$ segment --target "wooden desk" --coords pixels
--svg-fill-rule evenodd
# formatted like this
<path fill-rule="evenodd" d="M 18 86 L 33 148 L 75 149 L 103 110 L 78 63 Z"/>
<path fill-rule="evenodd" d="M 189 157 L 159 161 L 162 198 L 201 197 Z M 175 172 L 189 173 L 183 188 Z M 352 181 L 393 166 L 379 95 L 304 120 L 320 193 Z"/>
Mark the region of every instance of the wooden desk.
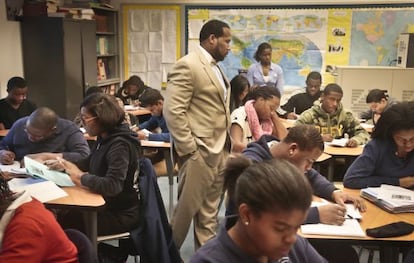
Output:
<path fill-rule="evenodd" d="M 360 145 L 358 146 L 353 148 L 349 147 L 338 147 L 325 145 L 324 153 L 331 155 L 332 157 L 329 161 L 328 172 L 328 176 L 327 176 L 329 181 L 333 181 L 335 160 L 338 158 L 344 158 L 347 160 L 352 159 L 362 154 L 364 146 Z"/>
<path fill-rule="evenodd" d="M 64 197 L 46 202 L 45 205 L 50 208 L 71 209 L 80 209 L 84 216 L 86 234 L 91 241 L 94 248 L 97 248 L 97 212 L 100 208 L 104 206 L 105 202 L 103 198 L 100 194 L 93 193 L 86 189 L 76 186 L 72 187 L 65 187 L 61 188 L 69 195 Z"/>
<path fill-rule="evenodd" d="M 386 238 L 358 237 L 331 236 L 317 235 L 308 235 L 302 234 L 299 230 L 299 234 L 309 239 L 311 239 L 317 242 L 343 242 L 352 245 L 374 245 L 380 247 L 381 261 L 383 263 L 393 263 L 398 262 L 397 255 L 398 257 L 399 249 L 405 246 L 413 246 L 414 233 L 400 237 Z M 393 214 L 389 213 L 370 202 L 366 200 L 367 210 L 365 213 L 361 213 L 363 217 L 360 222 L 361 227 L 365 233 L 367 228 L 372 228 L 399 221 L 405 221 L 414 225 L 414 213 L 409 213 Z M 343 191 L 353 196 L 360 196 L 360 190 L 348 189 L 343 189 Z M 341 185 L 336 187 L 341 188 Z"/>
<path fill-rule="evenodd" d="M 161 150 L 163 152 L 166 163 L 168 177 L 169 185 L 169 209 L 168 213 L 171 219 L 171 217 L 173 212 L 174 202 L 173 192 L 174 193 L 173 187 L 174 165 L 171 154 L 170 155 L 171 144 L 168 142 L 151 141 L 145 140 L 141 140 L 141 146 L 144 148 L 148 148 Z"/>
<path fill-rule="evenodd" d="M 320 157 L 315 161 L 314 166 L 315 169 L 320 172 L 320 164 L 331 159 L 332 157 L 332 156 L 326 153 L 322 153 Z"/>

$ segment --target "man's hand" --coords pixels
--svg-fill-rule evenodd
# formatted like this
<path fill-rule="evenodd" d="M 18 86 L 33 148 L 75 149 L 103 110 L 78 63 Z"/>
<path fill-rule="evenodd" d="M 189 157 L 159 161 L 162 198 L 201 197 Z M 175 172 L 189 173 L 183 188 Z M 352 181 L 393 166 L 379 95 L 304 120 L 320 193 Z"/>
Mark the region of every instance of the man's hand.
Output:
<path fill-rule="evenodd" d="M 337 190 L 332 193 L 332 198 L 335 202 L 336 203 L 342 206 L 343 206 L 348 202 L 352 202 L 357 209 L 361 212 L 365 212 L 366 210 L 366 206 L 365 202 L 362 198 L 358 197 L 354 197 L 340 190 Z"/>
<path fill-rule="evenodd" d="M 357 141 L 353 139 L 349 139 L 347 143 L 346 144 L 347 147 L 351 147 L 353 148 L 358 146 L 358 145 Z"/>
<path fill-rule="evenodd" d="M 320 222 L 324 224 L 338 225 L 342 225 L 344 223 L 346 214 L 346 208 L 343 206 L 336 204 L 327 204 L 318 207 Z"/>
<path fill-rule="evenodd" d="M 4 165 L 8 165 L 13 164 L 14 160 L 15 160 L 15 154 L 13 152 L 6 150 L 0 150 L 0 163 Z"/>

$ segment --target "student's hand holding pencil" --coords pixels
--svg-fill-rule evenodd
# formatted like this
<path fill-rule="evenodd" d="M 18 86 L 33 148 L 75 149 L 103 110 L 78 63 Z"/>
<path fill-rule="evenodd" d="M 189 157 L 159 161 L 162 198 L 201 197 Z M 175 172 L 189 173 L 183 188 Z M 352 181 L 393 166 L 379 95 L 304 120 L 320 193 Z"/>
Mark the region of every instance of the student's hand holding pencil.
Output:
<path fill-rule="evenodd" d="M 6 150 L 0 150 L 0 163 L 4 165 L 8 165 L 13 164 L 14 160 L 15 160 L 15 154 L 13 152 Z"/>

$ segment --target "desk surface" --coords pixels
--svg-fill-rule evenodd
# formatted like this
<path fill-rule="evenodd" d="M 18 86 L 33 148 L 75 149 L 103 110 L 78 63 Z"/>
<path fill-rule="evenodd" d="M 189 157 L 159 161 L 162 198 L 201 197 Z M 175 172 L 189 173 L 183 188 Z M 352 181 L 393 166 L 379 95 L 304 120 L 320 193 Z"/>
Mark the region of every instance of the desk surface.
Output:
<path fill-rule="evenodd" d="M 93 193 L 86 189 L 76 186 L 72 187 L 65 187 L 61 188 L 69 195 L 64 197 L 53 200 L 46 202 L 47 205 L 58 206 L 73 206 L 82 207 L 97 208 L 102 206 L 106 203 L 103 198 L 100 194 Z"/>
<path fill-rule="evenodd" d="M 353 148 L 349 147 L 345 147 L 327 146 L 325 144 L 325 147 L 324 152 L 330 155 L 335 156 L 358 156 L 362 154 L 363 150 L 363 146 L 359 145 L 359 146 Z"/>
<path fill-rule="evenodd" d="M 361 213 L 363 217 L 360 222 L 360 224 L 364 232 L 369 228 L 372 228 L 384 225 L 390 223 L 400 221 L 405 221 L 409 223 L 414 224 L 414 213 L 409 213 L 393 214 L 389 213 L 370 202 L 366 200 L 367 210 L 365 213 Z M 366 236 L 367 237 L 353 237 L 335 236 L 313 235 L 307 235 L 301 234 L 299 229 L 299 233 L 306 238 L 329 239 L 368 240 L 399 241 L 414 241 L 414 232 L 409 235 L 402 236 L 398 237 L 386 238 L 374 238 Z M 353 196 L 360 196 L 360 190 L 348 189 L 343 189 L 343 191 L 348 193 Z"/>
<path fill-rule="evenodd" d="M 141 145 L 142 147 L 153 148 L 170 148 L 171 146 L 171 144 L 169 142 L 155 141 L 141 140 Z"/>

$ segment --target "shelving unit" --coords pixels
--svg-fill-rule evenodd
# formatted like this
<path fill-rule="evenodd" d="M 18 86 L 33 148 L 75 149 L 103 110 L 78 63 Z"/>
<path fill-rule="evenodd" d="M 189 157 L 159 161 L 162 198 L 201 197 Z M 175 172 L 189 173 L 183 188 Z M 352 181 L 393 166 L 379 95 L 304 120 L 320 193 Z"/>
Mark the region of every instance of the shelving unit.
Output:
<path fill-rule="evenodd" d="M 96 28 L 96 51 L 97 57 L 96 61 L 97 67 L 97 85 L 102 88 L 105 93 L 114 94 L 119 87 L 120 80 L 119 53 L 119 45 L 118 40 L 119 36 L 118 31 L 118 10 L 102 7 L 92 7 L 95 14 Z"/>
<path fill-rule="evenodd" d="M 24 77 L 28 82 L 30 89 L 29 97 L 39 106 L 46 106 L 52 109 L 61 117 L 71 119 L 75 117 L 79 110 L 79 106 L 83 99 L 85 87 L 97 85 L 96 70 L 96 61 L 95 44 L 96 28 L 95 21 L 91 20 L 77 20 L 68 18 L 54 17 L 23 17 L 21 25 Z"/>

